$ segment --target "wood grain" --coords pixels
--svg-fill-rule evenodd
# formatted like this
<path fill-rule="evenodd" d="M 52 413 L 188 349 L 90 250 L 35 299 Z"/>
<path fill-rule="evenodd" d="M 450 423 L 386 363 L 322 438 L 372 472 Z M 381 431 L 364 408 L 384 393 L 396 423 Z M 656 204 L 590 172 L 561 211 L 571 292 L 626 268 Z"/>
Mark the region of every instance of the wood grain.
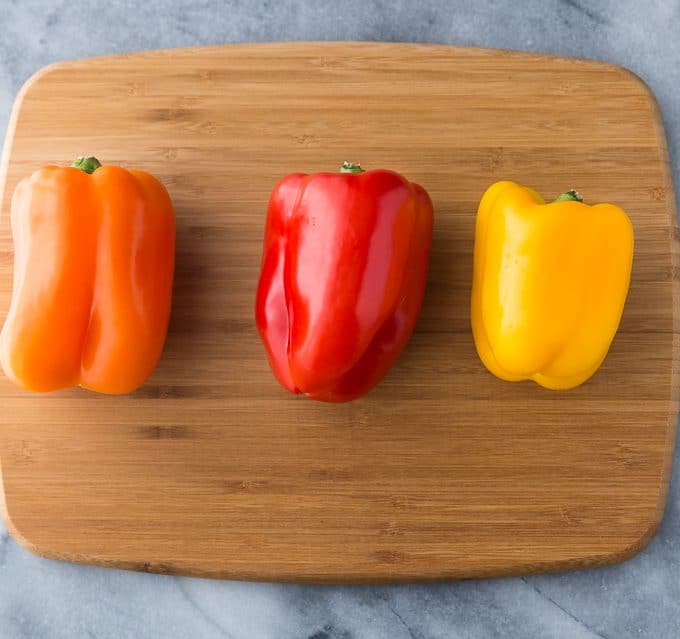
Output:
<path fill-rule="evenodd" d="M 163 51 L 56 64 L 32 77 L 17 98 L 3 155 L 3 214 L 0 224 L 0 319 L 4 318 L 11 294 L 12 247 L 7 214 L 15 182 L 45 163 L 68 163 L 82 153 L 154 173 L 168 186 L 178 215 L 176 286 L 170 330 L 162 362 L 146 385 L 132 396 L 106 397 L 77 389 L 35 397 L 0 381 L 0 455 L 7 524 L 13 536 L 30 550 L 51 557 L 150 571 L 248 579 L 310 581 L 389 581 L 516 574 L 603 564 L 626 559 L 648 543 L 661 518 L 669 478 L 677 410 L 678 232 L 663 129 L 654 99 L 639 79 L 618 67 L 593 62 L 499 51 L 401 44 L 302 43 L 233 46 Z M 289 172 L 334 170 L 344 159 L 399 171 L 426 187 L 435 203 L 436 223 L 427 294 L 417 331 L 392 372 L 369 397 L 346 405 L 323 405 L 285 394 L 271 375 L 252 318 L 266 200 L 275 181 Z M 495 179 L 515 179 L 551 196 L 575 186 L 589 202 L 613 201 L 629 211 L 637 235 L 632 285 L 620 329 L 602 369 L 584 386 L 569 392 L 549 392 L 531 383 L 509 384 L 490 376 L 477 359 L 468 322 L 474 218 L 480 194 Z"/>

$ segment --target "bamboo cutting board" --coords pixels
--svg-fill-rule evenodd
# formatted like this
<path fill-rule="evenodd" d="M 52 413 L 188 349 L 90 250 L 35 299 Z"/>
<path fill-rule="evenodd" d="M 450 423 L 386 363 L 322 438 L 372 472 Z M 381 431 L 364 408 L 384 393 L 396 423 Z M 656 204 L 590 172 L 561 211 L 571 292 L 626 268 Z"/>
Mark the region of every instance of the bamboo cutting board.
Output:
<path fill-rule="evenodd" d="M 153 52 L 56 64 L 34 75 L 18 96 L 5 145 L 0 250 L 0 319 L 4 319 L 11 293 L 12 249 L 7 212 L 15 183 L 45 163 L 69 163 L 80 154 L 155 173 L 166 185 L 175 203 L 178 225 L 176 281 L 171 325 L 163 358 L 148 384 L 130 396 L 108 397 L 76 389 L 45 395 L 29 395 L 0 380 L 0 454 L 7 526 L 19 543 L 44 556 L 150 571 L 246 579 L 313 581 L 387 581 L 514 574 L 587 566 L 623 560 L 646 545 L 660 522 L 669 478 L 676 418 L 677 266 L 674 200 L 661 121 L 653 96 L 635 76 L 613 65 L 544 56 L 477 49 L 397 44 L 304 43 L 231 46 Z M 289 172 L 335 170 L 344 159 L 396 170 L 423 185 L 433 197 L 436 220 L 427 294 L 416 332 L 391 374 L 368 397 L 345 405 L 326 405 L 285 394 L 271 374 L 253 321 L 253 307 L 266 205 L 273 183 Z M 498 178 L 529 184 L 550 198 L 574 186 L 592 203 L 611 200 L 628 210 L 636 230 L 636 253 L 631 287 L 620 330 L 599 373 L 571 392 L 550 392 L 531 383 L 505 383 L 486 373 L 475 353 L 468 319 L 474 218 L 481 192 Z"/>

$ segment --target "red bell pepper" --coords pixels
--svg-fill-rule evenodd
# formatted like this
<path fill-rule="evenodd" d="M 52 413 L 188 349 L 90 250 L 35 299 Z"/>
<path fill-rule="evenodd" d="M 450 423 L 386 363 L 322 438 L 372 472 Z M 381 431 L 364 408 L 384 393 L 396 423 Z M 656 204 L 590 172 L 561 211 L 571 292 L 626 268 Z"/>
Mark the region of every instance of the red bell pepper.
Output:
<path fill-rule="evenodd" d="M 339 173 L 293 174 L 282 179 L 273 190 L 267 211 L 262 262 L 255 309 L 256 322 L 274 374 L 285 388 L 294 393 L 302 392 L 312 399 L 333 402 L 349 401 L 366 393 L 378 383 L 394 363 L 413 331 L 423 298 L 432 236 L 433 210 L 427 191 L 394 172 L 385 170 L 363 171 L 358 164 L 345 163 Z"/>

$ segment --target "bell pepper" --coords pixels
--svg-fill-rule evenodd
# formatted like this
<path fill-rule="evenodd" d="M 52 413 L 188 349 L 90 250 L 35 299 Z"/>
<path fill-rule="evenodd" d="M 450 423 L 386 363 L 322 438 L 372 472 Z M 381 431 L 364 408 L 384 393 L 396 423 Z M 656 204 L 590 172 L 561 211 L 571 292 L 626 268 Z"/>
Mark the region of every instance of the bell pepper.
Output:
<path fill-rule="evenodd" d="M 18 184 L 11 202 L 11 222 L 14 245 L 14 273 L 12 301 L 0 337 L 0 360 L 7 377 L 27 390 L 48 391 L 78 385 L 103 393 L 127 393 L 141 385 L 152 372 L 162 352 L 169 319 L 174 265 L 175 221 L 170 197 L 162 184 L 146 172 L 101 165 L 95 158 L 80 158 L 70 167 L 46 166 Z"/>
<path fill-rule="evenodd" d="M 548 204 L 534 190 L 509 181 L 501 181 L 491 186 L 482 197 L 476 218 L 471 313 L 473 335 L 479 357 L 490 372 L 503 380 L 516 381 L 530 379 L 549 389 L 568 389 L 578 386 L 594 374 L 605 358 L 618 328 L 628 290 L 633 256 L 634 235 L 631 221 L 622 209 L 612 204 L 585 205 L 577 191 L 569 191 Z"/>
<path fill-rule="evenodd" d="M 432 234 L 433 208 L 426 190 L 389 170 L 363 171 L 359 165 L 345 162 L 339 173 L 293 174 L 281 179 L 272 192 L 267 213 L 261 271 L 256 298 L 255 319 L 272 369 L 281 384 L 292 393 L 303 393 L 313 399 L 331 402 L 349 401 L 366 393 L 378 383 L 398 357 L 414 329 L 423 299 Z"/>

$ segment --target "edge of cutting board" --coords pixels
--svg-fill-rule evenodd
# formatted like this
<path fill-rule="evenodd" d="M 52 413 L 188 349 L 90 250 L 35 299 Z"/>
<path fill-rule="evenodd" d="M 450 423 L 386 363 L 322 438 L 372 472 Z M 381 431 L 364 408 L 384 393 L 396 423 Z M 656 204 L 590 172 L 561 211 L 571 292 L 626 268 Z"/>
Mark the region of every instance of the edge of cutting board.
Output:
<path fill-rule="evenodd" d="M 662 115 L 656 97 L 645 81 L 631 70 L 613 63 L 569 56 L 502 49 L 418 43 L 349 41 L 301 41 L 287 42 L 243 43 L 133 51 L 128 53 L 59 61 L 47 65 L 34 72 L 24 83 L 16 95 L 9 118 L 0 163 L 0 196 L 4 196 L 11 148 L 13 144 L 16 125 L 23 102 L 33 87 L 52 72 L 91 61 L 125 59 L 138 56 L 149 57 L 162 57 L 165 53 L 197 50 L 228 50 L 251 48 L 269 49 L 273 52 L 282 47 L 303 49 L 335 45 L 367 47 L 446 49 L 457 52 L 468 51 L 498 53 L 520 58 L 548 58 L 558 60 L 572 60 L 584 65 L 606 68 L 625 76 L 628 81 L 635 84 L 648 101 L 654 117 L 655 129 L 664 181 L 663 189 L 669 223 L 669 237 L 673 274 L 673 335 L 671 393 L 669 405 L 666 454 L 660 479 L 657 507 L 653 518 L 637 539 L 609 552 L 571 560 L 558 560 L 548 566 L 525 565 L 519 571 L 517 565 L 511 570 L 482 570 L 472 574 L 466 572 L 465 577 L 482 578 L 561 571 L 601 566 L 623 562 L 641 552 L 652 540 L 662 521 L 669 488 L 675 443 L 680 393 L 680 367 L 677 362 L 680 344 L 680 228 L 678 224 L 672 175 Z M 33 554 L 47 558 L 131 570 L 165 574 L 177 574 L 213 578 L 264 580 L 250 573 L 232 573 L 228 575 L 202 570 L 188 571 L 176 565 L 131 562 L 123 564 L 94 556 L 85 557 L 59 551 L 35 544 L 19 530 L 12 518 L 3 485 L 2 463 L 0 459 L 0 510 L 8 531 L 18 544 Z M 361 578 L 320 578 L 291 574 L 277 575 L 277 582 L 316 583 L 385 583 L 410 581 L 401 576 L 380 578 L 371 575 Z M 414 577 L 411 581 L 434 581 L 459 577 L 453 574 L 440 577 Z"/>

